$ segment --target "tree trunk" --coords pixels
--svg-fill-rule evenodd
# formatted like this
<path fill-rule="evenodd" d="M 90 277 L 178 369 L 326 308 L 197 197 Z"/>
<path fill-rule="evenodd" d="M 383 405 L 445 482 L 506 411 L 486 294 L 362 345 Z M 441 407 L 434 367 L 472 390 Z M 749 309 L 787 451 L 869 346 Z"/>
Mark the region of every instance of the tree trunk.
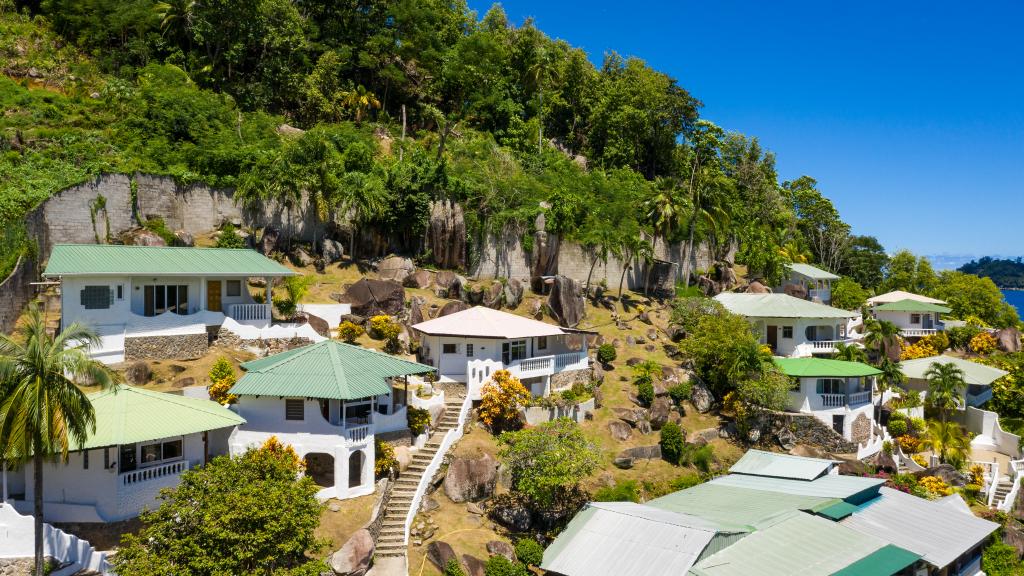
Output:
<path fill-rule="evenodd" d="M 623 288 L 624 278 L 626 274 L 630 267 L 630 263 L 632 260 L 632 255 L 628 253 L 623 264 L 623 270 L 620 276 L 620 281 L 618 289 L 618 298 L 621 304 L 623 297 Z"/>
<path fill-rule="evenodd" d="M 41 438 L 34 441 L 33 467 L 34 475 L 34 535 L 35 575 L 44 575 L 44 552 L 43 529 L 43 459 Z"/>
<path fill-rule="evenodd" d="M 593 272 L 596 266 L 598 258 L 596 254 L 592 259 L 592 263 L 590 267 L 585 285 L 585 289 L 584 292 L 586 297 L 589 298 L 590 294 L 589 289 Z"/>

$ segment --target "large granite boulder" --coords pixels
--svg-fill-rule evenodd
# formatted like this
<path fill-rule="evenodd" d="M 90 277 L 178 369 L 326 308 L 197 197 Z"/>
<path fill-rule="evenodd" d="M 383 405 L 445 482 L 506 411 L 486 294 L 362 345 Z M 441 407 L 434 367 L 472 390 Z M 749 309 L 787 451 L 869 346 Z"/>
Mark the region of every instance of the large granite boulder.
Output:
<path fill-rule="evenodd" d="M 997 331 L 995 335 L 998 347 L 1002 351 L 1012 353 L 1021 351 L 1021 332 L 1016 328 L 1005 328 Z"/>
<path fill-rule="evenodd" d="M 524 293 L 524 285 L 518 280 L 510 277 L 505 284 L 503 290 L 504 305 L 511 309 L 517 308 L 522 301 Z"/>
<path fill-rule="evenodd" d="M 430 250 L 435 264 L 441 268 L 456 269 L 465 268 L 465 252 L 466 226 L 462 206 L 447 200 L 431 201 L 429 220 L 427 230 L 427 243 Z"/>
<path fill-rule="evenodd" d="M 289 256 L 292 261 L 296 266 L 303 267 L 309 266 L 314 264 L 314 259 L 310 256 L 306 250 L 300 247 L 294 247 Z"/>
<path fill-rule="evenodd" d="M 415 266 L 412 260 L 408 258 L 397 256 L 390 256 L 380 261 L 377 266 L 377 272 L 380 279 L 394 281 L 402 283 L 408 277 L 415 272 Z"/>
<path fill-rule="evenodd" d="M 536 320 L 541 320 L 543 317 L 543 305 L 540 300 L 535 298 L 536 299 L 531 299 L 528 305 L 528 310 L 529 316 Z"/>
<path fill-rule="evenodd" d="M 661 446 L 657 444 L 652 445 L 634 447 L 622 450 L 615 458 L 629 459 L 635 462 L 637 460 L 657 460 L 662 458 Z"/>
<path fill-rule="evenodd" d="M 533 248 L 531 252 L 532 261 L 531 266 L 531 280 L 552 275 L 557 267 L 557 261 L 559 248 L 558 237 L 546 231 L 546 218 L 544 213 L 540 213 L 535 220 L 535 230 Z M 542 290 L 536 290 L 539 294 Z"/>
<path fill-rule="evenodd" d="M 708 388 L 697 378 L 692 378 L 691 402 L 696 410 L 701 413 L 707 413 L 711 408 L 714 402 L 713 396 Z"/>
<path fill-rule="evenodd" d="M 297 324 L 307 323 L 321 336 L 328 338 L 332 337 L 328 322 L 324 319 L 307 312 L 299 312 L 292 318 L 292 322 L 299 323 Z"/>
<path fill-rule="evenodd" d="M 465 285 L 465 279 L 451 271 L 447 270 L 443 270 L 436 273 L 433 279 L 434 289 L 435 294 L 440 298 L 461 299 L 464 285 Z"/>
<path fill-rule="evenodd" d="M 163 238 L 154 232 L 143 228 L 138 228 L 122 233 L 121 240 L 125 245 L 146 246 L 166 246 L 167 244 Z"/>
<path fill-rule="evenodd" d="M 552 279 L 550 292 L 548 298 L 548 307 L 553 317 L 562 327 L 576 327 L 585 316 L 585 301 L 580 284 L 573 279 L 559 274 Z"/>
<path fill-rule="evenodd" d="M 174 240 L 172 244 L 173 246 L 184 247 L 193 247 L 195 243 L 193 235 L 183 230 L 179 230 L 174 232 Z"/>
<path fill-rule="evenodd" d="M 745 291 L 747 293 L 762 294 L 771 293 L 772 290 L 758 281 L 752 281 L 747 287 Z"/>
<path fill-rule="evenodd" d="M 928 468 L 922 471 L 913 473 L 918 478 L 929 476 L 936 476 L 950 486 L 957 487 L 962 487 L 966 485 L 967 481 L 964 475 L 957 470 L 950 464 L 940 464 L 939 466 Z"/>
<path fill-rule="evenodd" d="M 489 308 L 496 309 L 500 309 L 502 306 L 504 287 L 500 282 L 494 282 L 484 291 L 483 298 L 483 305 Z"/>
<path fill-rule="evenodd" d="M 483 500 L 493 495 L 497 482 L 497 476 L 498 462 L 487 453 L 477 458 L 464 458 L 456 457 L 451 460 L 445 477 L 444 484 L 445 493 L 452 501 L 457 503 Z"/>
<path fill-rule="evenodd" d="M 630 425 L 623 421 L 619 420 L 611 420 L 608 424 L 609 431 L 614 439 L 621 442 L 629 439 L 632 435 L 632 429 Z"/>
<path fill-rule="evenodd" d="M 274 251 L 278 250 L 278 244 L 280 240 L 280 230 L 275 227 L 268 226 L 263 229 L 259 242 L 257 244 L 257 248 L 262 254 L 267 255 Z"/>
<path fill-rule="evenodd" d="M 330 565 L 335 574 L 342 576 L 364 576 L 369 569 L 375 548 L 373 539 L 369 531 L 364 528 L 354 533 L 340 549 L 332 554 L 330 558 Z"/>
<path fill-rule="evenodd" d="M 423 308 L 426 304 L 425 298 L 418 296 L 412 296 L 410 302 L 409 325 L 413 326 L 424 321 L 425 319 L 423 315 Z"/>
<path fill-rule="evenodd" d="M 432 283 L 434 274 L 431 271 L 423 269 L 417 269 L 403 280 L 403 285 L 409 288 L 427 289 Z"/>
<path fill-rule="evenodd" d="M 462 563 L 465 568 L 466 576 L 486 576 L 485 569 L 485 563 L 476 557 L 469 554 L 462 554 Z"/>
<path fill-rule="evenodd" d="M 533 525 L 533 515 L 524 500 L 511 494 L 503 494 L 493 498 L 490 516 L 497 522 L 515 532 L 528 532 Z"/>
<path fill-rule="evenodd" d="M 785 294 L 789 295 L 796 298 L 802 299 L 806 299 L 808 295 L 806 287 L 800 284 L 786 284 L 783 288 Z"/>
<path fill-rule="evenodd" d="M 338 262 L 342 260 L 344 256 L 344 249 L 342 243 L 330 238 L 324 238 L 321 242 L 321 255 L 324 261 L 329 264 Z"/>
<path fill-rule="evenodd" d="M 432 563 L 443 573 L 449 561 L 454 559 L 458 562 L 458 558 L 451 545 L 446 542 L 440 540 L 436 540 L 428 544 L 426 556 L 431 563 Z"/>
<path fill-rule="evenodd" d="M 467 302 L 474 305 L 478 305 L 482 303 L 484 298 L 485 290 L 483 286 L 479 284 L 474 284 L 464 288 L 463 295 Z"/>
<path fill-rule="evenodd" d="M 344 293 L 340 295 L 339 302 L 351 304 L 351 313 L 359 316 L 370 317 L 381 314 L 397 316 L 404 310 L 405 290 L 399 282 L 384 280 L 375 280 L 363 278 L 348 287 Z"/>
<path fill-rule="evenodd" d="M 494 555 L 500 555 L 512 562 L 516 562 L 517 560 L 514 547 L 508 542 L 497 540 L 490 541 L 486 544 L 486 548 L 489 554 Z"/>
<path fill-rule="evenodd" d="M 469 304 L 459 300 L 453 300 L 446 303 L 440 310 L 438 317 L 456 313 L 471 308 Z"/>
<path fill-rule="evenodd" d="M 652 429 L 656 430 L 660 430 L 664 424 L 668 422 L 672 409 L 673 404 L 671 399 L 666 396 L 657 396 L 653 402 L 649 410 L 649 419 Z"/>
<path fill-rule="evenodd" d="M 124 374 L 125 380 L 129 383 L 137 386 L 142 385 L 148 382 L 152 375 L 151 369 L 147 363 L 143 361 L 137 361 L 129 365 Z"/>

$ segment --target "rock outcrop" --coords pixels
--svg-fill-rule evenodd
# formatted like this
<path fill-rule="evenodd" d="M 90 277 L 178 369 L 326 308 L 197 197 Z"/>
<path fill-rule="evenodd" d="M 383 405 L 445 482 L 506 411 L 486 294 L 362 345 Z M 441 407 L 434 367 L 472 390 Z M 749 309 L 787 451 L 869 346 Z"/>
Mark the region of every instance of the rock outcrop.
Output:
<path fill-rule="evenodd" d="M 364 528 L 355 532 L 343 546 L 330 556 L 330 565 L 335 574 L 342 576 L 364 576 L 369 568 L 375 550 L 373 539 L 369 531 Z"/>
<path fill-rule="evenodd" d="M 456 313 L 470 308 L 471 306 L 468 304 L 459 300 L 454 300 L 446 303 L 440 310 L 438 317 Z"/>
<path fill-rule="evenodd" d="M 141 228 L 130 230 L 121 235 L 121 240 L 125 245 L 146 246 L 166 246 L 167 244 L 163 238 L 154 232 Z"/>
<path fill-rule="evenodd" d="M 462 205 L 445 200 L 431 202 L 430 214 L 427 232 L 427 239 L 434 263 L 440 268 L 455 269 L 465 268 L 465 247 L 466 229 Z"/>
<path fill-rule="evenodd" d="M 393 281 L 403 283 L 405 279 L 414 273 L 416 269 L 414 264 L 411 259 L 398 256 L 390 256 L 380 261 L 377 266 L 377 272 L 380 279 Z"/>
<path fill-rule="evenodd" d="M 455 503 L 478 501 L 490 497 L 494 492 L 497 482 L 497 472 L 498 464 L 496 460 L 487 453 L 477 458 L 453 458 L 450 463 L 444 481 L 444 489 L 447 496 Z"/>
<path fill-rule="evenodd" d="M 576 327 L 585 316 L 585 301 L 580 284 L 576 281 L 563 275 L 558 275 L 553 278 L 548 299 L 548 307 L 553 317 L 562 327 Z"/>
<path fill-rule="evenodd" d="M 997 331 L 995 335 L 998 347 L 1002 351 L 1012 353 L 1021 351 L 1021 334 L 1019 330 L 1015 328 L 1005 328 Z"/>
<path fill-rule="evenodd" d="M 522 301 L 524 293 L 524 285 L 518 280 L 510 277 L 505 284 L 503 289 L 504 305 L 511 309 L 517 308 Z"/>
<path fill-rule="evenodd" d="M 443 270 L 436 273 L 433 279 L 434 289 L 435 294 L 440 298 L 461 299 L 465 281 L 462 277 L 448 270 Z"/>
<path fill-rule="evenodd" d="M 398 282 L 383 280 L 374 280 L 363 278 L 348 287 L 344 293 L 338 298 L 339 302 L 351 304 L 352 313 L 366 318 L 381 314 L 385 314 L 397 316 L 404 311 L 405 291 L 402 285 Z"/>
<path fill-rule="evenodd" d="M 404 287 L 423 289 L 427 288 L 433 283 L 433 273 L 424 269 L 417 269 L 403 280 Z"/>
<path fill-rule="evenodd" d="M 266 226 L 263 230 L 259 241 L 257 245 L 258 250 L 263 254 L 268 255 L 278 249 L 278 245 L 280 238 L 280 231 L 277 227 Z"/>
<path fill-rule="evenodd" d="M 454 559 L 458 562 L 458 558 L 451 545 L 446 542 L 440 540 L 436 540 L 427 545 L 427 558 L 432 563 L 443 573 L 449 561 Z"/>
<path fill-rule="evenodd" d="M 320 248 L 323 261 L 328 264 L 339 262 L 344 258 L 344 249 L 342 243 L 329 238 L 324 238 L 321 242 Z"/>

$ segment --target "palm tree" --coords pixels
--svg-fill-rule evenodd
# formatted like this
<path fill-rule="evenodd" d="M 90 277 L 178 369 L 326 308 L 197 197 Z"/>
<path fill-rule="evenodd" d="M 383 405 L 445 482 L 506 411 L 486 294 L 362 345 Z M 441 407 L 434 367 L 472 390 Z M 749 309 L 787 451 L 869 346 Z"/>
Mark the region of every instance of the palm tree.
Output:
<path fill-rule="evenodd" d="M 36 304 L 28 309 L 28 321 L 12 336 L 0 335 L 0 379 L 4 400 L 0 407 L 0 453 L 7 459 L 32 460 L 34 481 L 35 574 L 43 574 L 43 462 L 45 458 L 60 455 L 66 462 L 70 444 L 81 445 L 95 429 L 95 416 L 89 398 L 76 385 L 76 381 L 90 382 L 106 389 L 116 382 L 117 376 L 104 365 L 88 356 L 88 347 L 99 344 L 99 337 L 85 326 L 74 323 L 55 336 L 47 333 L 44 316 Z"/>
<path fill-rule="evenodd" d="M 921 442 L 921 448 L 938 454 L 941 462 L 944 463 L 948 460 L 961 463 L 966 459 L 970 451 L 970 440 L 958 423 L 932 420 L 928 422 L 926 433 Z"/>
<path fill-rule="evenodd" d="M 865 326 L 867 333 L 865 334 L 864 343 L 867 349 L 875 353 L 876 358 L 880 358 L 886 355 L 887 347 L 896 342 L 900 332 L 900 328 L 895 324 L 889 321 L 875 319 L 865 315 Z"/>
<path fill-rule="evenodd" d="M 179 41 L 184 37 L 187 41 L 188 52 L 191 52 L 191 36 L 188 32 L 192 29 L 196 0 L 171 0 L 169 1 L 160 1 L 153 5 L 153 9 L 160 21 L 160 27 L 163 35 L 170 35 L 171 38 Z"/>
<path fill-rule="evenodd" d="M 355 259 L 355 240 L 359 225 L 384 213 L 387 207 L 389 194 L 384 184 L 377 174 L 369 174 L 354 171 L 345 173 L 340 180 L 338 192 L 339 199 L 338 206 L 339 212 L 348 214 L 351 222 L 350 247 L 350 258 Z"/>
<path fill-rule="evenodd" d="M 622 239 L 623 267 L 618 290 L 619 301 L 622 303 L 624 278 L 632 263 L 637 260 L 642 260 L 648 263 L 653 257 L 653 250 L 651 244 L 641 236 L 639 232 L 634 233 L 627 233 Z"/>
<path fill-rule="evenodd" d="M 621 251 L 618 244 L 619 240 L 615 230 L 601 222 L 593 222 L 588 232 L 584 234 L 583 245 L 590 250 L 592 255 L 592 260 L 585 285 L 584 294 L 589 298 L 590 293 L 589 289 L 594 269 L 599 261 L 606 265 L 610 256 L 621 257 Z"/>
<path fill-rule="evenodd" d="M 899 363 L 890 360 L 887 356 L 883 356 L 877 366 L 882 373 L 876 377 L 876 385 L 879 393 L 878 410 L 876 417 L 876 422 L 881 421 L 881 409 L 884 399 L 884 393 L 886 390 L 898 388 L 906 381 L 906 377 L 900 367 Z"/>
<path fill-rule="evenodd" d="M 836 346 L 836 351 L 834 355 L 834 359 L 851 362 L 859 362 L 866 363 L 868 360 L 867 354 L 863 348 L 854 344 L 850 344 L 838 343 Z"/>
<path fill-rule="evenodd" d="M 342 99 L 343 105 L 353 110 L 355 115 L 355 122 L 360 125 L 364 113 L 369 109 L 378 109 L 382 105 L 373 92 L 368 91 L 364 86 L 360 85 L 353 89 L 342 93 Z"/>
<path fill-rule="evenodd" d="M 955 409 L 959 404 L 961 393 L 966 387 L 963 370 L 952 363 L 933 362 L 925 373 L 928 384 L 927 402 L 933 407 L 941 410 L 942 422 L 946 423 L 948 410 Z"/>

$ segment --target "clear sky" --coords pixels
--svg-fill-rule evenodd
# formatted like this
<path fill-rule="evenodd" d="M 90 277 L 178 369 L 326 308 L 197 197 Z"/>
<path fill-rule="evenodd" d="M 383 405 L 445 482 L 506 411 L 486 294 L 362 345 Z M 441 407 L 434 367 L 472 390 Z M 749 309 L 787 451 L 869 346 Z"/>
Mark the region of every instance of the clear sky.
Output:
<path fill-rule="evenodd" d="M 611 0 L 509 0 L 502 4 L 514 24 L 532 16 L 542 31 L 586 50 L 597 64 L 608 50 L 638 57 L 675 78 L 705 105 L 701 115 L 728 129 L 758 137 L 765 147 L 775 152 L 781 179 L 812 175 L 858 234 L 876 235 L 889 251 L 905 247 L 921 254 L 1024 254 L 1024 44 L 1024 2 L 880 1 L 866 2 L 729 0 L 654 2 Z M 493 2 L 468 0 L 481 16 Z"/>

